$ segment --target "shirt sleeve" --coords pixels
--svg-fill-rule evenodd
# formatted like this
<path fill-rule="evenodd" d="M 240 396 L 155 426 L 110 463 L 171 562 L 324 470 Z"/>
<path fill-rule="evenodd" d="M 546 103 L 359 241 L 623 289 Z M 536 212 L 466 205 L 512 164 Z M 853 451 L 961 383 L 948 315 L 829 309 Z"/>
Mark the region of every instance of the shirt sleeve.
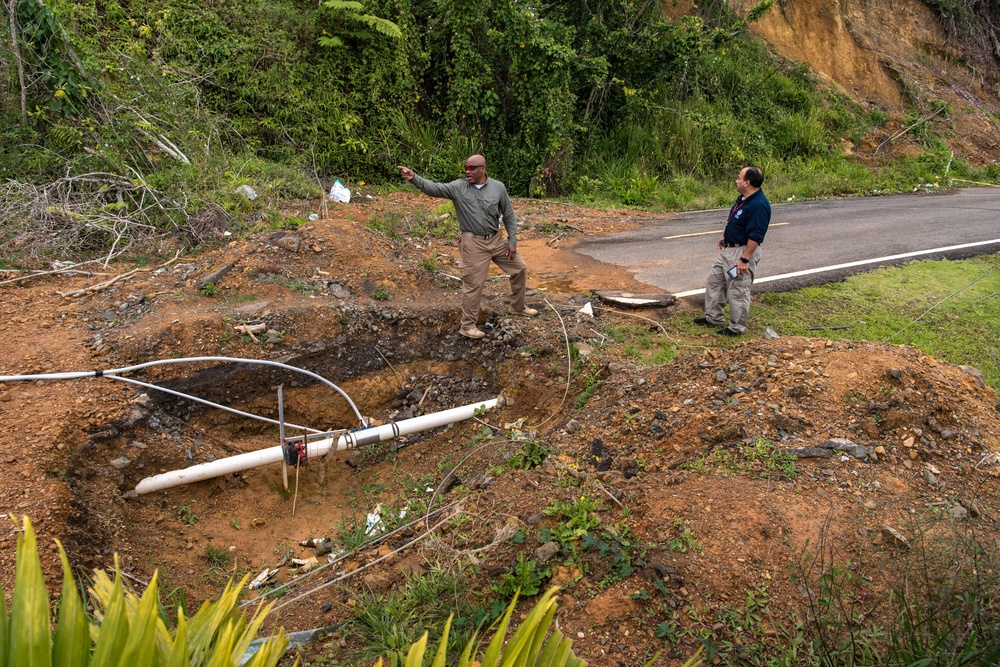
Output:
<path fill-rule="evenodd" d="M 454 195 L 453 191 L 451 187 L 452 183 L 439 183 L 427 180 L 415 174 L 410 182 L 423 193 L 433 197 L 453 199 Z"/>
<path fill-rule="evenodd" d="M 499 206 L 502 216 L 502 221 L 507 233 L 508 241 L 508 245 L 513 246 L 518 242 L 516 237 L 517 227 L 516 218 L 509 195 L 504 185 L 499 202 Z"/>
<path fill-rule="evenodd" d="M 758 204 L 751 208 L 747 213 L 748 220 L 746 220 L 747 238 L 754 241 L 759 244 L 762 244 L 767 230 L 770 219 L 770 212 L 768 208 L 762 205 Z"/>

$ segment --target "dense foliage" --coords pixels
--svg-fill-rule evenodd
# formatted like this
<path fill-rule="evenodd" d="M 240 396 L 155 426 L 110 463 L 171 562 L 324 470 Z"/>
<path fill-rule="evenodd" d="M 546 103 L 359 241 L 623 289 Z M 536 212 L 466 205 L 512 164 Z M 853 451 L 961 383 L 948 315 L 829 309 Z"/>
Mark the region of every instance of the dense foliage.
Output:
<path fill-rule="evenodd" d="M 194 214 L 215 203 L 230 215 L 268 207 L 280 196 L 307 196 L 332 175 L 352 181 L 396 182 L 395 164 L 406 164 L 434 179 L 454 178 L 464 157 L 482 150 L 514 195 L 571 195 L 637 205 L 684 207 L 701 184 L 727 182 L 740 165 L 755 161 L 771 173 L 846 172 L 841 144 L 858 140 L 888 119 L 879 109 L 865 110 L 841 95 L 820 88 L 807 67 L 778 59 L 745 30 L 772 7 L 774 0 L 764 0 L 739 17 L 725 0 L 706 0 L 696 14 L 669 19 L 662 3 L 645 0 L 597 0 L 585 3 L 511 2 L 507 0 L 216 0 L 79 0 L 4 0 L 6 37 L 0 41 L 0 142 L 0 178 L 38 185 L 71 176 L 96 173 L 123 176 Z M 179 230 L 199 241 L 186 219 L 143 211 L 142 225 Z M 817 185 L 819 195 L 859 189 L 849 176 Z M 253 205 L 232 193 L 246 183 L 263 196 Z M 91 225 L 108 239 L 122 236 L 102 218 Z M 135 218 L 137 209 L 119 199 L 120 213 Z M 74 214 L 101 218 L 74 200 Z M 30 198 L 0 209 L 32 209 Z M 921 175 L 945 165 L 939 156 Z"/>

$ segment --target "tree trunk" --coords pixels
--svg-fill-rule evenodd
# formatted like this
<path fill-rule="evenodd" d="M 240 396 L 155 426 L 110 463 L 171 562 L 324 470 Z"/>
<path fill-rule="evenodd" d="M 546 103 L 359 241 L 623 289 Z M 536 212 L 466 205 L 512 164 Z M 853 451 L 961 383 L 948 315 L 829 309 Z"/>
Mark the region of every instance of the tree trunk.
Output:
<path fill-rule="evenodd" d="M 20 90 L 20 101 L 22 122 L 26 123 L 27 118 L 26 113 L 26 90 L 23 63 L 20 47 L 17 36 L 17 25 L 16 4 L 18 0 L 8 0 L 6 7 L 9 17 L 12 53 L 17 65 Z"/>

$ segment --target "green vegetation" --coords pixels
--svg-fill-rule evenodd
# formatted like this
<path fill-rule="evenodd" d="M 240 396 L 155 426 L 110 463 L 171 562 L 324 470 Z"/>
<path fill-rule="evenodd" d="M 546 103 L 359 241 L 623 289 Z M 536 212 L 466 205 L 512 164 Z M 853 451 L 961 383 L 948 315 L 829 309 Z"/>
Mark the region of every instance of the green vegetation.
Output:
<path fill-rule="evenodd" d="M 806 646 L 814 664 L 827 665 L 993 665 L 1000 659 L 1000 626 L 996 618 L 998 579 L 998 554 L 995 538 L 956 526 L 943 511 L 925 513 L 906 528 L 913 537 L 909 549 L 897 550 L 884 546 L 882 556 L 898 560 L 898 579 L 888 579 L 883 569 L 836 558 L 837 550 L 828 541 L 829 526 L 824 525 L 815 547 L 807 543 L 792 563 L 793 580 L 807 596 L 808 610 L 795 643 Z"/>
<path fill-rule="evenodd" d="M 545 459 L 554 452 L 552 449 L 541 444 L 535 441 L 529 441 L 525 443 L 524 448 L 507 459 L 506 463 L 509 468 L 528 470 L 540 466 Z"/>
<path fill-rule="evenodd" d="M 100 667 L 125 664 L 233 667 L 261 628 L 270 609 L 270 605 L 258 607 L 249 617 L 237 607 L 240 589 L 246 584 L 246 578 L 238 585 L 228 584 L 217 601 L 205 603 L 194 616 L 186 619 L 182 607 L 178 607 L 176 628 L 168 627 L 160 608 L 156 572 L 141 597 L 125 589 L 122 576 L 116 569 L 112 580 L 105 571 L 97 571 L 89 587 L 95 613 L 89 617 L 62 545 L 59 549 L 63 567 L 63 584 L 55 625 L 50 618 L 50 604 L 41 567 L 36 537 L 30 521 L 26 518 L 18 538 L 14 589 L 9 619 L 5 603 L 0 611 L 0 660 L 7 665 L 57 665 L 69 667 Z M 251 667 L 275 666 L 281 658 L 288 642 L 280 628 L 247 664 Z"/>
<path fill-rule="evenodd" d="M 551 575 L 551 568 L 540 566 L 536 561 L 525 558 L 524 553 L 519 553 L 516 561 L 508 572 L 502 574 L 497 582 L 491 585 L 490 590 L 506 599 L 510 599 L 519 594 L 530 596 L 538 594 L 545 582 Z"/>
<path fill-rule="evenodd" d="M 540 667 L 583 667 L 586 663 L 573 655 L 571 640 L 565 638 L 557 627 L 550 632 L 557 606 L 555 598 L 558 588 L 552 588 L 544 594 L 540 600 L 527 614 L 519 627 L 505 644 L 505 640 L 517 599 L 515 595 L 499 622 L 493 638 L 480 658 L 475 659 L 479 652 L 478 632 L 465 644 L 456 667 L 513 667 L 517 665 L 536 665 Z M 434 667 L 445 667 L 453 623 L 458 626 L 458 620 L 450 616 L 445 623 L 433 663 Z M 429 632 L 425 632 L 421 638 L 410 648 L 405 657 L 405 665 L 422 665 L 427 647 Z M 389 660 L 390 664 L 403 664 L 403 653 L 395 653 Z M 695 661 L 691 660 L 685 667 L 693 667 Z M 380 658 L 376 667 L 381 667 L 383 663 Z"/>
<path fill-rule="evenodd" d="M 759 436 L 751 441 L 738 443 L 731 447 L 716 448 L 704 459 L 694 464 L 695 467 L 712 466 L 728 475 L 746 475 L 756 478 L 794 480 L 798 473 L 795 463 L 796 457 L 769 441 Z"/>
<path fill-rule="evenodd" d="M 995 329 L 1000 317 L 1000 301 L 996 297 L 1000 284 L 1000 267 L 995 256 L 985 256 L 961 261 L 920 261 L 852 276 L 841 282 L 789 292 L 763 294 L 753 306 L 751 316 L 753 329 L 771 327 L 783 335 L 826 336 L 837 339 L 880 341 L 910 345 L 954 364 L 974 366 L 982 372 L 987 383 L 995 388 L 1000 387 L 1000 361 L 995 353 Z"/>
<path fill-rule="evenodd" d="M 199 521 L 199 517 L 196 516 L 190 506 L 186 505 L 182 505 L 178 510 L 178 517 L 182 523 L 193 526 L 195 524 Z"/>
<path fill-rule="evenodd" d="M 950 110 L 914 97 L 910 110 L 917 121 L 939 110 L 934 122 L 916 122 L 910 131 L 923 153 L 869 167 L 845 154 L 844 143 L 859 143 L 889 120 L 884 110 L 862 106 L 820 85 L 807 67 L 779 60 L 746 29 L 777 3 L 763 0 L 742 17 L 722 2 L 706 3 L 692 15 L 669 21 L 656 3 L 591 4 L 485 1 L 467 8 L 438 0 L 354 2 L 331 0 L 310 6 L 282 0 L 259 6 L 236 0 L 204 6 L 165 0 L 104 4 L 14 0 L 17 34 L 0 41 L 0 131 L 5 149 L 0 156 L 0 251 L 19 264 L 55 255 L 148 254 L 158 234 L 177 234 L 193 247 L 217 243 L 224 233 L 300 225 L 303 218 L 282 213 L 282 200 L 319 197 L 324 179 L 399 183 L 395 165 L 405 163 L 434 180 L 455 178 L 466 155 L 483 150 L 514 195 L 570 196 L 584 201 L 675 209 L 728 205 L 736 167 L 751 161 L 763 167 L 774 200 L 909 190 L 919 183 L 945 183 L 952 177 L 998 181 L 1000 168 L 973 169 L 947 151 L 940 133 Z M 393 237 L 455 235 L 451 211 L 440 209 L 428 217 L 376 213 L 367 224 Z M 980 26 L 996 12 L 970 0 L 937 0 L 930 4 L 964 31 L 970 14 Z"/>

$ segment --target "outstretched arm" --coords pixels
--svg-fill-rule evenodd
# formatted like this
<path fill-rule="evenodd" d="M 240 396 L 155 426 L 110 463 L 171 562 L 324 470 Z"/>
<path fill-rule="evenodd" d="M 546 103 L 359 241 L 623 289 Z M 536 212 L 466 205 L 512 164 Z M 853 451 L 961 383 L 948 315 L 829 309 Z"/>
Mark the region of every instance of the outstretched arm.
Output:
<path fill-rule="evenodd" d="M 403 166 L 398 166 L 401 172 L 402 178 L 415 186 L 425 194 L 434 197 L 451 199 L 454 195 L 450 184 L 446 183 L 437 183 L 423 178 L 413 172 L 413 170 Z"/>

